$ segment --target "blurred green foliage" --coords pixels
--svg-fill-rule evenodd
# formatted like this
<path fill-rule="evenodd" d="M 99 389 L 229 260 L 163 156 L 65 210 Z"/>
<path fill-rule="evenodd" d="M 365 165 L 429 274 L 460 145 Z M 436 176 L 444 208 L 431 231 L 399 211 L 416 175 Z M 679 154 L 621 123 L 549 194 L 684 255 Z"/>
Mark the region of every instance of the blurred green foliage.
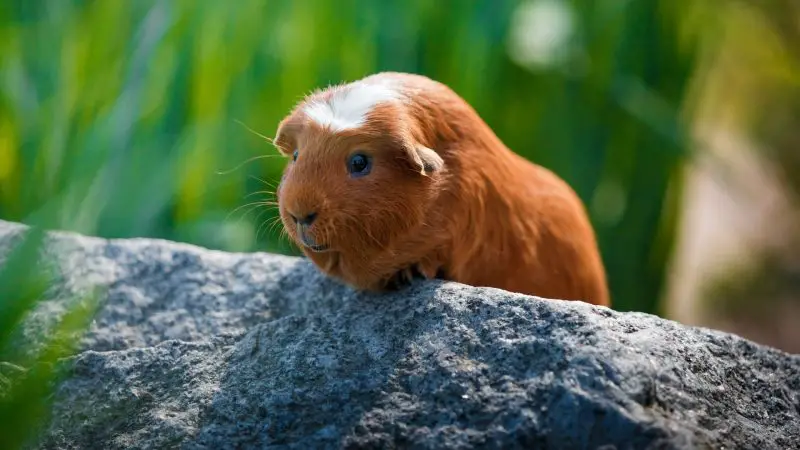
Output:
<path fill-rule="evenodd" d="M 561 174 L 586 202 L 599 236 L 617 309 L 655 312 L 674 233 L 678 165 L 687 152 L 679 109 L 691 75 L 695 53 L 691 40 L 682 38 L 682 0 L 577 1 L 444 0 L 340 1 L 238 0 L 235 4 L 208 0 L 140 0 L 135 2 L 75 0 L 5 0 L 0 17 L 0 218 L 108 237 L 151 236 L 233 251 L 261 250 L 298 254 L 269 222 L 277 212 L 265 205 L 285 162 L 261 135 L 271 137 L 279 120 L 306 93 L 315 88 L 387 69 L 425 74 L 448 84 L 467 99 L 511 149 Z"/>
<path fill-rule="evenodd" d="M 249 202 L 267 199 L 277 180 L 284 162 L 281 158 L 262 158 L 230 171 L 253 156 L 278 154 L 246 126 L 271 137 L 279 120 L 301 96 L 316 87 L 353 79 L 384 69 L 423 73 L 450 85 L 467 99 L 512 149 L 564 176 L 587 203 L 598 232 L 617 309 L 655 310 L 671 239 L 675 207 L 668 190 L 685 147 L 677 110 L 691 72 L 693 52 L 679 47 L 677 1 L 635 1 L 603 2 L 429 1 L 339 2 L 240 0 L 235 5 L 204 0 L 115 2 L 62 0 L 32 2 L 17 0 L 5 4 L 0 29 L 2 48 L 0 110 L 0 217 L 109 237 L 154 236 L 235 251 L 263 250 L 296 254 L 296 250 L 265 224 L 277 214 L 263 205 L 236 209 Z"/>
<path fill-rule="evenodd" d="M 694 120 L 713 124 L 726 132 L 727 145 L 719 150 L 745 154 L 751 165 L 757 165 L 765 174 L 750 181 L 744 176 L 725 186 L 731 197 L 740 201 L 741 215 L 761 221 L 756 239 L 741 239 L 750 248 L 735 258 L 716 258 L 714 270 L 704 272 L 697 296 L 702 302 L 693 315 L 707 326 L 732 332 L 791 353 L 800 353 L 800 334 L 796 325 L 800 309 L 800 176 L 800 72 L 800 2 L 793 0 L 730 0 L 719 5 L 703 24 L 706 29 L 717 29 L 713 51 L 704 51 L 709 55 L 702 75 L 707 86 L 700 99 L 693 100 L 701 107 Z M 736 213 L 720 218 L 721 226 L 735 231 L 746 227 L 736 224 Z M 742 155 L 729 158 L 730 173 L 742 172 Z M 758 204 L 777 205 L 768 216 L 752 209 Z M 754 192 L 743 186 L 759 185 Z"/>
<path fill-rule="evenodd" d="M 40 426 L 45 423 L 49 409 L 53 388 L 63 374 L 65 358 L 73 355 L 81 335 L 87 328 L 99 303 L 99 291 L 92 292 L 84 298 L 79 298 L 48 329 L 23 331 L 24 320 L 59 274 L 42 262 L 43 229 L 36 227 L 22 234 L 0 267 L 0 359 L 0 449 L 16 449 L 35 441 Z"/>

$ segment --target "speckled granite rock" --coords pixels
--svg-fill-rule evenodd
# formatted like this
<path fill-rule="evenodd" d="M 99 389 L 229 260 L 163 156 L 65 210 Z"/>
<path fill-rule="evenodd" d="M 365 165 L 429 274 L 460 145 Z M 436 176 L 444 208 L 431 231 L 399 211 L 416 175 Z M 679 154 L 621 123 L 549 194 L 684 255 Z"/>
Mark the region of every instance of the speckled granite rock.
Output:
<path fill-rule="evenodd" d="M 230 254 L 157 240 L 104 240 L 54 232 L 48 245 L 66 276 L 29 322 L 32 329 L 63 311 L 64 299 L 96 282 L 108 287 L 108 296 L 83 344 L 83 351 L 71 361 L 71 377 L 58 389 L 54 415 L 39 447 L 50 449 L 184 448 L 191 449 L 278 448 L 560 448 L 678 449 L 683 448 L 775 449 L 800 448 L 800 358 L 723 333 L 687 327 L 649 315 L 618 312 L 581 303 L 539 299 L 496 290 L 435 281 L 419 284 L 395 294 L 364 296 L 323 277 L 304 259 L 264 254 Z M 0 252 L 21 227 L 0 221 Z"/>

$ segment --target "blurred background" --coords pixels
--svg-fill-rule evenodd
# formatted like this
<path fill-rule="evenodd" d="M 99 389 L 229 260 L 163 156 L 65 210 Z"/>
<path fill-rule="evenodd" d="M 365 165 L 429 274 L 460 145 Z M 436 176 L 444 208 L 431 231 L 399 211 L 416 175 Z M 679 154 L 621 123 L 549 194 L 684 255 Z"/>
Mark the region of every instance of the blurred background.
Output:
<path fill-rule="evenodd" d="M 271 224 L 277 212 L 265 206 L 286 162 L 263 136 L 273 137 L 278 122 L 309 90 L 386 70 L 422 73 L 449 85 L 471 103 L 509 148 L 563 176 L 585 201 L 598 234 L 617 311 L 645 311 L 685 323 L 722 329 L 793 352 L 800 352 L 800 175 L 800 3 L 795 0 L 384 0 L 380 1 L 240 0 L 229 2 L 206 0 L 3 0 L 0 6 L 0 218 L 110 238 L 156 237 L 230 251 L 299 254 Z"/>

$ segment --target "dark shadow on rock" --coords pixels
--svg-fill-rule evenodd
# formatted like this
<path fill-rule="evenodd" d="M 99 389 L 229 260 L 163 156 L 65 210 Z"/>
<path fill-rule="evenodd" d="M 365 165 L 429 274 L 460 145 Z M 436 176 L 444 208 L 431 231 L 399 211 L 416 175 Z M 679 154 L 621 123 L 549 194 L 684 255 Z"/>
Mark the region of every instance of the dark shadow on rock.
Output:
<path fill-rule="evenodd" d="M 228 369 L 213 400 L 203 415 L 201 431 L 186 448 L 262 448 L 266 446 L 288 446 L 298 448 L 338 448 L 345 436 L 353 432 L 360 418 L 374 407 L 386 393 L 395 390 L 391 385 L 409 355 L 411 343 L 419 340 L 421 332 L 435 328 L 439 318 L 421 313 L 435 301 L 435 287 L 418 285 L 397 293 L 371 296 L 360 295 L 338 285 L 318 298 L 325 305 L 301 315 L 293 314 L 257 326 L 237 343 L 228 361 Z"/>

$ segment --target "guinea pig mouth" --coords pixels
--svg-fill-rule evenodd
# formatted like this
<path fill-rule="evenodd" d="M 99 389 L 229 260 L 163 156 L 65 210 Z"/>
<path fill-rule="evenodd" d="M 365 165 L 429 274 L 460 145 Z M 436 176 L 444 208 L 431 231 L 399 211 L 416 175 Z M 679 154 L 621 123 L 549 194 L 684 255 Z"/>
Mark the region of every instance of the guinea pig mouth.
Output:
<path fill-rule="evenodd" d="M 329 249 L 327 246 L 318 244 L 314 239 L 314 238 L 308 235 L 305 228 L 301 226 L 298 226 L 297 231 L 298 239 L 302 245 L 314 252 L 323 252 Z"/>
<path fill-rule="evenodd" d="M 328 247 L 323 245 L 316 244 L 312 241 L 308 241 L 304 239 L 301 238 L 301 241 L 304 246 L 312 251 L 317 252 L 323 252 L 328 250 Z"/>

